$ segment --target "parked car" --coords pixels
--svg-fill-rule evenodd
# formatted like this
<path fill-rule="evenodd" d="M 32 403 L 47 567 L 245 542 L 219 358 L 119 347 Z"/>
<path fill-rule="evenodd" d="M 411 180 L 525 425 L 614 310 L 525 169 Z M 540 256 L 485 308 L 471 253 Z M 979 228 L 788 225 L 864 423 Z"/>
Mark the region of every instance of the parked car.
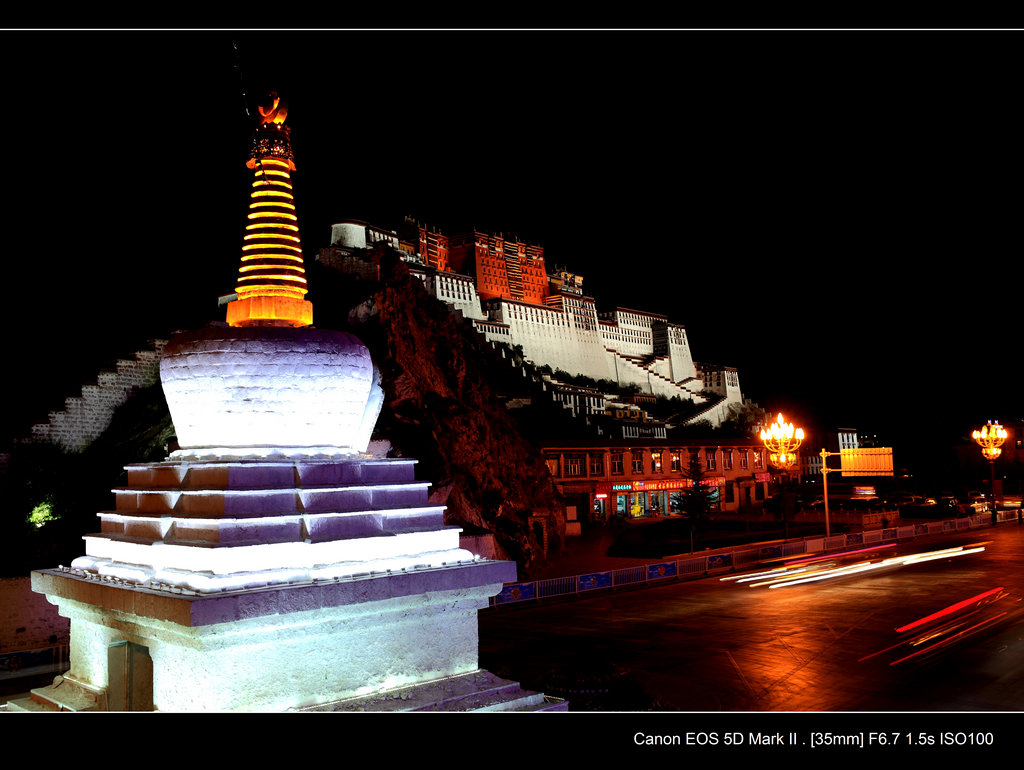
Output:
<path fill-rule="evenodd" d="M 899 508 L 907 506 L 917 506 L 926 504 L 925 499 L 920 496 L 907 493 L 896 493 L 885 500 L 889 506 Z"/>
<path fill-rule="evenodd" d="M 855 511 L 868 512 L 875 512 L 884 510 L 883 502 L 881 498 L 875 497 L 865 498 L 855 498 L 849 501 L 849 507 Z"/>

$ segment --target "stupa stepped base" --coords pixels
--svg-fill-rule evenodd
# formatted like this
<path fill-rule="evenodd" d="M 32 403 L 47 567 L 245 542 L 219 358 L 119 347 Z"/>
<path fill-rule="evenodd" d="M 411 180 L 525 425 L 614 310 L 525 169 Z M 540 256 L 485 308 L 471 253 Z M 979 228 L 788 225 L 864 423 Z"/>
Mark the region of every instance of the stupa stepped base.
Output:
<path fill-rule="evenodd" d="M 310 460 L 186 462 L 174 461 L 126 466 L 128 486 L 115 490 L 117 510 L 99 513 L 101 532 L 85 536 L 86 553 L 70 565 L 83 577 L 99 577 L 151 587 L 213 592 L 320 581 L 439 567 L 473 561 L 477 557 L 459 546 L 460 528 L 444 525 L 444 507 L 428 504 L 428 483 L 414 480 L 415 461 L 364 457 L 345 460 Z"/>
<path fill-rule="evenodd" d="M 562 699 L 522 689 L 518 683 L 500 678 L 483 669 L 470 673 L 369 695 L 308 708 L 302 711 L 329 712 L 437 712 L 514 711 L 519 712 L 568 711 L 568 702 Z"/>
<path fill-rule="evenodd" d="M 516 575 L 515 563 L 478 560 L 469 564 L 333 582 L 201 595 L 189 595 L 82 577 L 56 569 L 32 573 L 32 589 L 45 595 L 71 623 L 70 670 L 57 688 L 43 688 L 33 696 L 34 709 L 79 707 L 83 710 L 230 711 L 304 710 L 448 680 L 478 673 L 478 611 Z M 484 686 L 475 702 L 481 707 L 540 707 L 540 700 L 511 695 L 507 687 L 499 694 Z M 464 685 L 463 708 L 474 702 Z"/>

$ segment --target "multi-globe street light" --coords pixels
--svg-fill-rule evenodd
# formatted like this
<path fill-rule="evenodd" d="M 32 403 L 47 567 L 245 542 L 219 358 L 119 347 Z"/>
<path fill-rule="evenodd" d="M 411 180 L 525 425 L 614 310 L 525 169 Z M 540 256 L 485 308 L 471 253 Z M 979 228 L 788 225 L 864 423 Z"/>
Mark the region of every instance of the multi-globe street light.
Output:
<path fill-rule="evenodd" d="M 793 423 L 784 423 L 783 415 L 779 413 L 776 422 L 772 423 L 761 430 L 760 437 L 769 453 L 769 463 L 780 470 L 787 471 L 797 463 L 797 456 L 796 452 L 804 438 L 804 431 L 800 428 L 794 428 Z"/>
<path fill-rule="evenodd" d="M 768 452 L 768 460 L 770 464 L 787 476 L 790 470 L 796 465 L 798 460 L 797 451 L 804 438 L 804 431 L 800 428 L 795 428 L 793 423 L 785 423 L 780 412 L 775 423 L 771 423 L 761 430 L 760 437 Z M 786 514 L 787 501 L 789 498 L 784 494 L 782 512 L 784 527 L 788 538 L 788 522 Z"/>
<path fill-rule="evenodd" d="M 1001 455 L 1002 451 L 1001 447 L 1008 435 L 1006 429 L 999 425 L 998 421 L 994 422 L 989 422 L 979 430 L 973 431 L 972 438 L 982 449 L 982 454 L 990 463 L 992 506 L 992 515 L 994 523 L 996 516 L 995 460 Z"/>

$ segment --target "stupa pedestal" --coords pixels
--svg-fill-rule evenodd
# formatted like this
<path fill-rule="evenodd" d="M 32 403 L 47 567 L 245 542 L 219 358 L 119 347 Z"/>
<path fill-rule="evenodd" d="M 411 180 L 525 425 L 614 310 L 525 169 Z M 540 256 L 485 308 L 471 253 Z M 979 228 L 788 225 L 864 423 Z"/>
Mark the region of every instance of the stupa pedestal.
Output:
<path fill-rule="evenodd" d="M 443 683 L 479 675 L 477 656 L 477 613 L 509 577 L 506 563 L 480 562 L 457 566 L 271 588 L 230 591 L 215 595 L 185 595 L 50 570 L 33 573 L 33 589 L 45 593 L 71 621 L 71 669 L 61 684 L 35 692 L 35 700 L 68 707 L 65 701 L 76 697 L 87 710 L 232 711 L 269 711 L 344 708 L 343 701 L 371 695 L 386 702 L 389 691 L 419 685 L 441 689 Z M 473 707 L 496 708 L 547 708 L 547 700 L 509 687 Z M 421 700 L 419 707 L 436 707 Z"/>

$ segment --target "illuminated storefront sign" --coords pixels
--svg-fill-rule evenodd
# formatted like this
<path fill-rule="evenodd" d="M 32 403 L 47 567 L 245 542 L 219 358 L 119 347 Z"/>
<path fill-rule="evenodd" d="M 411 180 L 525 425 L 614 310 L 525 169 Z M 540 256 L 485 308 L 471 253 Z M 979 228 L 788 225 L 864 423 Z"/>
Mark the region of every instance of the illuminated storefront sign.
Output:
<path fill-rule="evenodd" d="M 623 493 L 643 491 L 657 491 L 686 489 L 693 486 L 693 481 L 689 479 L 673 479 L 669 480 L 656 480 L 634 481 L 627 483 L 605 484 L 598 484 L 596 488 L 598 495 L 612 493 Z M 723 486 L 727 483 L 725 476 L 705 477 L 701 482 L 702 486 Z"/>

